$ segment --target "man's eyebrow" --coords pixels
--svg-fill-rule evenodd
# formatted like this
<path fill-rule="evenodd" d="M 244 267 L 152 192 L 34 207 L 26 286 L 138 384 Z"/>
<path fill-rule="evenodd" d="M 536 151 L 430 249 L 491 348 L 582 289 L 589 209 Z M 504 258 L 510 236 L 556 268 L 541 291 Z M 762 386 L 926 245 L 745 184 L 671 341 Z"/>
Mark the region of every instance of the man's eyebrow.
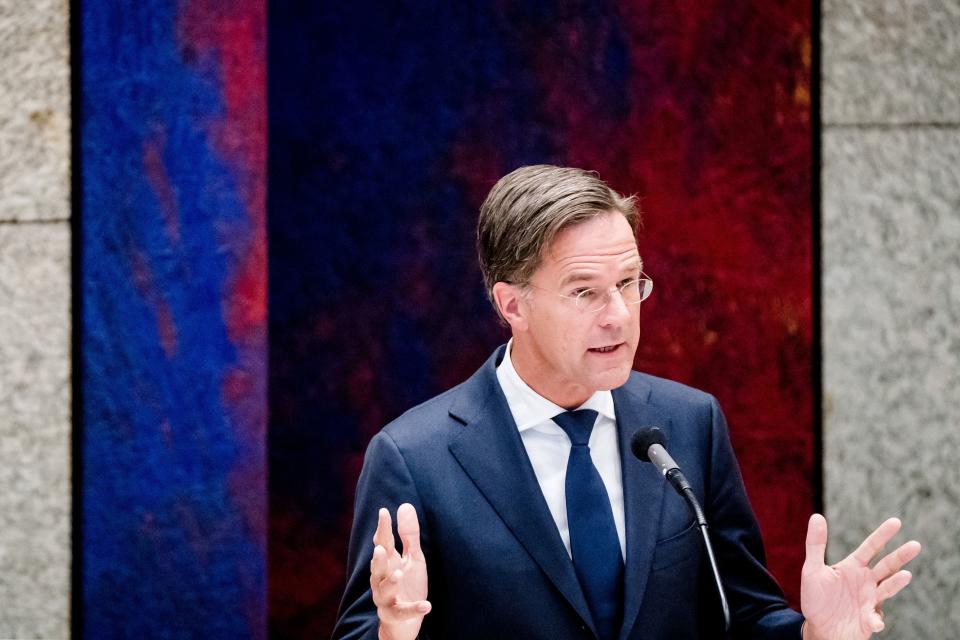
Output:
<path fill-rule="evenodd" d="M 643 264 L 642 260 L 638 259 L 626 265 L 622 269 L 622 273 L 626 273 L 635 274 L 639 276 L 643 271 Z"/>
<path fill-rule="evenodd" d="M 594 282 L 597 278 L 597 273 L 588 271 L 573 271 L 562 278 L 559 286 L 564 287 L 572 283 L 585 282 L 589 283 Z M 643 265 L 642 260 L 638 259 L 627 264 L 622 268 L 621 272 L 642 273 Z"/>
<path fill-rule="evenodd" d="M 578 272 L 574 271 L 563 277 L 560 283 L 561 287 L 577 282 L 591 282 L 597 279 L 597 274 L 583 271 Z"/>

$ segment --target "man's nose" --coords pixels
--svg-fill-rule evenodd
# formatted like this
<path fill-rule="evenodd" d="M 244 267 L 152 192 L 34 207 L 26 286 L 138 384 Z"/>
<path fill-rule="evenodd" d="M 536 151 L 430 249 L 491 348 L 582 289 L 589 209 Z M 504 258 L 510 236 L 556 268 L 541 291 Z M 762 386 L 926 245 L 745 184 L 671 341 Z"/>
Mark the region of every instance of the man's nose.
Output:
<path fill-rule="evenodd" d="M 612 324 L 622 323 L 630 318 L 630 310 L 618 288 L 607 291 L 607 303 L 603 309 L 599 312 L 601 324 L 607 325 Z"/>

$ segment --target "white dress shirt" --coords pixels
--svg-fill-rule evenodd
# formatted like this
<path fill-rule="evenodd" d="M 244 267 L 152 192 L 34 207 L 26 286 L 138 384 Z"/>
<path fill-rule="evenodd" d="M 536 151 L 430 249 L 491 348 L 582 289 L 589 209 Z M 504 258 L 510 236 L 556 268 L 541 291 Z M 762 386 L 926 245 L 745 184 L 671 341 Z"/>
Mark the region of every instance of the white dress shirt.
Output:
<path fill-rule="evenodd" d="M 566 410 L 538 394 L 523 381 L 512 364 L 510 353 L 512 346 L 512 339 L 507 345 L 504 357 L 496 371 L 499 383 L 504 393 L 544 497 L 568 553 L 571 552 L 565 497 L 565 478 L 571 443 L 567 435 L 551 418 Z M 591 457 L 602 479 L 609 497 L 622 555 L 625 559 L 625 524 L 622 479 L 613 399 L 610 391 L 597 391 L 577 409 L 592 409 L 599 414 L 589 441 Z"/>

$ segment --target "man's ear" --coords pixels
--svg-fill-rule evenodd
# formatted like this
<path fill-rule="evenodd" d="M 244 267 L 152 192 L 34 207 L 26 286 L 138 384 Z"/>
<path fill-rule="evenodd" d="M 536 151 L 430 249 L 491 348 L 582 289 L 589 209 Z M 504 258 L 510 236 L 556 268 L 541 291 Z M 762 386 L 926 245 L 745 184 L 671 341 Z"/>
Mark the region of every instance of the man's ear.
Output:
<path fill-rule="evenodd" d="M 514 332 L 525 331 L 528 325 L 525 315 L 526 310 L 521 297 L 521 290 L 519 286 L 506 283 L 501 281 L 494 284 L 492 291 L 494 301 L 501 315 Z"/>

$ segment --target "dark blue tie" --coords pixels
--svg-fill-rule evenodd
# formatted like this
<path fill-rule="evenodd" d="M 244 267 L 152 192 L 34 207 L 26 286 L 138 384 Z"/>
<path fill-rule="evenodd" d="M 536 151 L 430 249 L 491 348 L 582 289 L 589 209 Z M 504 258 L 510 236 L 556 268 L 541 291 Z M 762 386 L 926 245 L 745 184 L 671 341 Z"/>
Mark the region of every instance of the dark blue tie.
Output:
<path fill-rule="evenodd" d="M 578 410 L 557 415 L 553 419 L 568 435 L 572 443 L 565 480 L 566 503 L 571 549 L 574 567 L 595 622 L 600 640 L 610 640 L 617 637 L 622 623 L 623 593 L 623 563 L 619 540 L 608 495 L 600 475 L 593 463 L 588 443 L 597 415 L 594 410 Z"/>

